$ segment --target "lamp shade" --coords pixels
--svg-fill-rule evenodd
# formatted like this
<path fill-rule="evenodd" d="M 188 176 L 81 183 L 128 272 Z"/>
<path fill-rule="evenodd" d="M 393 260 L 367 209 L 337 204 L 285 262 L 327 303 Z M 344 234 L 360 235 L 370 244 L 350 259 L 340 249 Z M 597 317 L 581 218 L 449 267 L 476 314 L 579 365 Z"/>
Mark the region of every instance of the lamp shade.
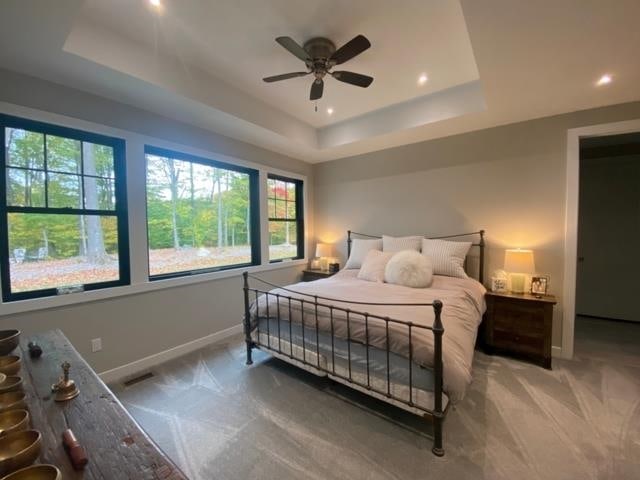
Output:
<path fill-rule="evenodd" d="M 506 249 L 505 254 L 504 268 L 507 272 L 529 274 L 535 273 L 534 255 L 532 250 L 516 249 Z"/>
<path fill-rule="evenodd" d="M 333 246 L 332 244 L 328 244 L 318 243 L 316 246 L 316 257 L 332 257 L 333 251 Z"/>

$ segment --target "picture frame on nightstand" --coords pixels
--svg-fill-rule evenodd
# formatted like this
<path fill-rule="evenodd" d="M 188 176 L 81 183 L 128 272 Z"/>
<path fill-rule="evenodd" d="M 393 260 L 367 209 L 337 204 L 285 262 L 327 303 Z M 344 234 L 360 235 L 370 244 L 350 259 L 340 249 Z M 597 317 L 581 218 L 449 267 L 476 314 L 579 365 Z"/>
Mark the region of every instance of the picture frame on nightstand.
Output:
<path fill-rule="evenodd" d="M 531 287 L 530 291 L 532 295 L 541 296 L 547 295 L 549 280 L 549 276 L 543 275 L 535 275 L 531 277 Z"/>

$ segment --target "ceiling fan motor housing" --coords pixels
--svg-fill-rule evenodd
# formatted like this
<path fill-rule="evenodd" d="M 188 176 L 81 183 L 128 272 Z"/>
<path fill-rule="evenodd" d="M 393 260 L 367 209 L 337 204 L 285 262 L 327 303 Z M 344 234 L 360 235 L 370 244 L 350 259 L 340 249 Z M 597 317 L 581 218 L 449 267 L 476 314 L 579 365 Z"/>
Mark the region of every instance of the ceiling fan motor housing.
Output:
<path fill-rule="evenodd" d="M 306 62 L 307 66 L 314 74 L 316 81 L 320 81 L 326 74 L 328 70 L 334 66 L 332 62 L 328 61 L 336 50 L 335 44 L 329 39 L 322 37 L 315 37 L 304 43 L 303 49 L 308 53 L 311 60 Z"/>
<path fill-rule="evenodd" d="M 335 44 L 330 40 L 326 38 L 322 37 L 317 37 L 309 40 L 304 44 L 303 48 L 309 55 L 313 60 L 327 60 L 335 53 L 336 49 Z"/>

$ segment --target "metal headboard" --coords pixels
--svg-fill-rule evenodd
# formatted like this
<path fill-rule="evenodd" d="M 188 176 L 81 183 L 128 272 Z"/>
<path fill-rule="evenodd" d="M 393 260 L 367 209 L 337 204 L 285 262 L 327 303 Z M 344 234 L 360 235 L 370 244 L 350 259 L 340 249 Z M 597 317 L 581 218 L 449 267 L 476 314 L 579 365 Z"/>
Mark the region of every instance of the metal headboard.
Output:
<path fill-rule="evenodd" d="M 463 237 L 478 236 L 480 239 L 472 243 L 472 247 L 478 247 L 479 251 L 479 264 L 478 281 L 483 284 L 484 278 L 484 258 L 485 242 L 484 238 L 485 230 L 478 230 L 480 231 L 465 233 L 432 237 L 424 235 L 426 239 L 447 239 Z M 347 245 L 348 249 L 348 255 L 350 257 L 352 241 L 352 235 L 369 238 L 381 239 L 383 236 L 360 233 L 349 230 L 348 233 Z M 465 260 L 465 270 L 466 268 L 466 258 Z"/>

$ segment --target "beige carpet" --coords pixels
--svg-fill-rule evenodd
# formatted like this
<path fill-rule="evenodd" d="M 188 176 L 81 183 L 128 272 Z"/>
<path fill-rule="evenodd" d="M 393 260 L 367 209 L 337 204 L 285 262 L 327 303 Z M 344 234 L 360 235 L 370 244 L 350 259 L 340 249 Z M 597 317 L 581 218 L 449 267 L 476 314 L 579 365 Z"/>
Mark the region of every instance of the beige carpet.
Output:
<path fill-rule="evenodd" d="M 510 359 L 475 353 L 474 380 L 464 400 L 449 414 L 445 423 L 445 457 L 439 459 L 431 454 L 430 427 L 425 421 L 379 403 L 257 352 L 254 366 L 245 367 L 242 340 L 236 337 L 227 344 L 212 346 L 154 369 L 154 377 L 127 388 L 115 386 L 116 393 L 140 424 L 191 479 L 315 479 L 518 479 L 640 479 L 640 324 L 577 319 L 576 359 L 569 361 L 555 360 L 553 372 Z M 380 417 L 380 413 L 393 415 L 395 422 Z"/>

